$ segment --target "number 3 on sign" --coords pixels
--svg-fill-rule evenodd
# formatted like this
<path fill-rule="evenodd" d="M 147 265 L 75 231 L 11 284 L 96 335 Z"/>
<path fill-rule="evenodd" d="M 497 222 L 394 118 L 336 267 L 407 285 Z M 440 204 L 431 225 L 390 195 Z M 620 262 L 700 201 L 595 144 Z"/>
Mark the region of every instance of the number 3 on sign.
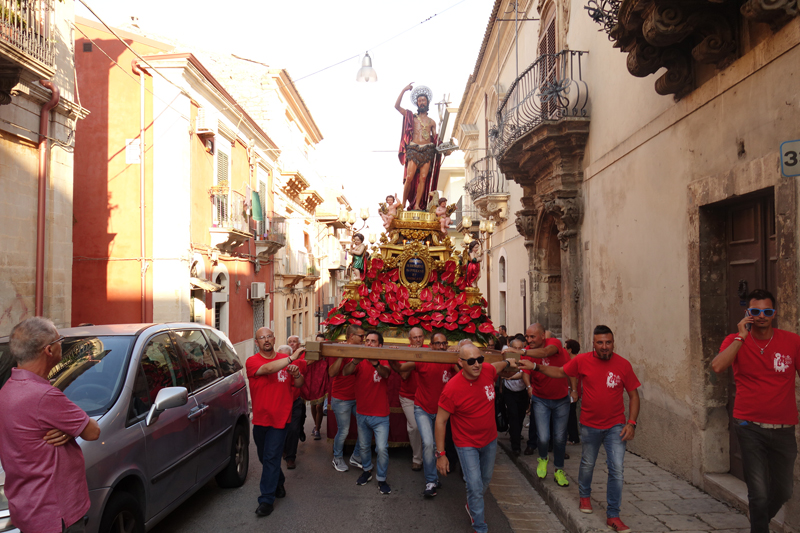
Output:
<path fill-rule="evenodd" d="M 781 157 L 781 169 L 784 176 L 789 177 L 800 176 L 800 140 L 782 142 L 780 147 Z"/>

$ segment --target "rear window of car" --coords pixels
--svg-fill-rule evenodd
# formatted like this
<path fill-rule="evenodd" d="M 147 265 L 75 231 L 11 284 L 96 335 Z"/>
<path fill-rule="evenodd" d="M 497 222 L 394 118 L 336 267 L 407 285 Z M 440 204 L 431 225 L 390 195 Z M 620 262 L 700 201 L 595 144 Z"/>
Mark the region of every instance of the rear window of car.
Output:
<path fill-rule="evenodd" d="M 88 336 L 86 337 L 67 337 L 62 344 L 62 361 L 53 368 L 48 376 L 52 385 L 58 388 L 74 403 L 91 416 L 103 415 L 113 406 L 125 382 L 130 354 L 135 336 Z"/>
<path fill-rule="evenodd" d="M 227 338 L 223 339 L 215 330 L 205 330 L 213 347 L 216 352 L 220 367 L 224 375 L 229 375 L 239 371 L 243 368 L 238 356 Z"/>

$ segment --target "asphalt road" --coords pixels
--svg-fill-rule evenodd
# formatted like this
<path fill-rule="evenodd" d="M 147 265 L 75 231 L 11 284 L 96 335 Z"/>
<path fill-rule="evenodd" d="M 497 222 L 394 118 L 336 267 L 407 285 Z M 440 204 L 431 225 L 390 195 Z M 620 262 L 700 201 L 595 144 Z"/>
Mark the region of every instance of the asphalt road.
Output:
<path fill-rule="evenodd" d="M 251 438 L 249 474 L 245 485 L 238 489 L 220 489 L 213 480 L 191 497 L 154 528 L 153 533 L 192 533 L 267 530 L 279 527 L 281 532 L 328 533 L 374 531 L 403 533 L 413 531 L 467 533 L 472 531 L 469 518 L 465 510 L 466 494 L 463 479 L 452 473 L 442 480 L 443 486 L 433 500 L 423 499 L 424 479 L 422 472 L 412 472 L 410 447 L 390 449 L 390 462 L 387 479 L 392 489 L 392 495 L 380 495 L 375 478 L 365 486 L 356 486 L 356 480 L 361 471 L 355 468 L 343 473 L 335 471 L 331 464 L 331 444 L 327 443 L 323 419 L 322 440 L 316 442 L 310 437 L 312 425 L 309 416 L 306 426 L 307 440 L 299 445 L 296 470 L 285 470 L 287 497 L 276 501 L 275 510 L 269 517 L 258 518 L 254 512 L 257 506 L 258 486 L 261 470 Z M 493 533 L 512 532 L 509 524 L 490 492 L 485 495 L 487 523 Z M 352 449 L 348 447 L 344 452 L 347 459 Z"/>

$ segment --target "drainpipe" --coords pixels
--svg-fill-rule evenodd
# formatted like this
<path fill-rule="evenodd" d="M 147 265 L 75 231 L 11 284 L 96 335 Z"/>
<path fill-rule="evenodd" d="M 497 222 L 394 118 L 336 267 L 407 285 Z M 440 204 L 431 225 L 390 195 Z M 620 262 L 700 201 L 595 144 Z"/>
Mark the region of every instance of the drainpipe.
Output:
<path fill-rule="evenodd" d="M 144 72 L 139 66 L 135 59 L 131 63 L 133 72 L 139 76 L 140 86 L 140 132 L 139 136 L 140 162 L 140 207 L 140 256 L 141 270 L 140 289 L 141 311 L 141 323 L 147 322 L 146 315 L 146 277 L 147 265 L 146 261 L 145 228 L 145 87 Z"/>
<path fill-rule="evenodd" d="M 44 278 L 45 252 L 46 193 L 47 189 L 47 173 L 48 169 L 47 144 L 50 111 L 58 104 L 60 97 L 60 91 L 56 83 L 46 80 L 41 80 L 40 84 L 51 91 L 52 95 L 50 100 L 42 107 L 40 115 L 40 122 L 38 150 L 39 154 L 38 179 L 37 231 L 35 297 L 35 316 L 43 316 Z"/>

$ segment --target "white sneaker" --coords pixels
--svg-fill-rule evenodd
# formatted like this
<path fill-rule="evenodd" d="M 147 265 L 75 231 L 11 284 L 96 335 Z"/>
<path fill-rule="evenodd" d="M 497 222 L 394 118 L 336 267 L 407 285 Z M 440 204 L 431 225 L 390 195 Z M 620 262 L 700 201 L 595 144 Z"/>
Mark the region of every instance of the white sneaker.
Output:
<path fill-rule="evenodd" d="M 337 471 L 341 472 L 345 472 L 349 470 L 349 468 L 345 463 L 345 462 L 342 457 L 334 457 L 332 461 L 333 466 Z"/>
<path fill-rule="evenodd" d="M 351 456 L 349 460 L 350 465 L 354 466 L 360 469 L 363 469 L 362 463 L 357 459 L 356 460 L 355 456 Z"/>

